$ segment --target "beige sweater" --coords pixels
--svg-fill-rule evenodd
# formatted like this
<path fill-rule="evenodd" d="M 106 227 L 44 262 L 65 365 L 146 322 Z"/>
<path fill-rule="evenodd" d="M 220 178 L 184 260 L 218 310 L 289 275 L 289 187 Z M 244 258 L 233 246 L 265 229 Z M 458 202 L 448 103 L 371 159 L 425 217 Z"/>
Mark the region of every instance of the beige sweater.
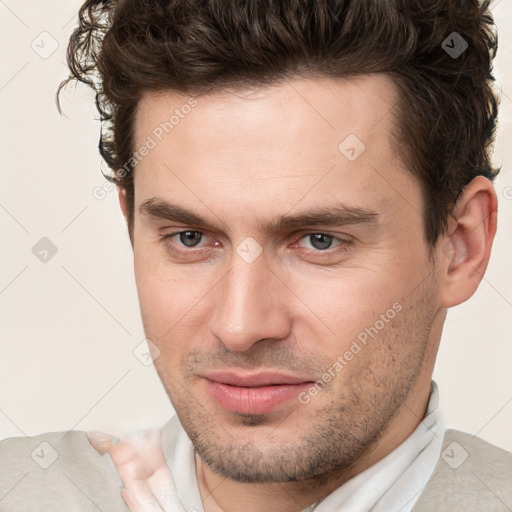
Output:
<path fill-rule="evenodd" d="M 41 434 L 37 436 L 8 438 L 0 442 L 0 512 L 123 512 L 129 511 L 120 493 L 122 482 L 109 455 L 100 455 L 89 443 L 86 432 L 80 431 Z M 443 444 L 444 458 L 440 458 L 431 478 L 414 508 L 414 512 L 503 512 L 512 511 L 512 454 L 463 432 L 448 429 Z M 175 463 L 184 455 L 173 451 L 179 437 L 185 435 L 176 421 L 171 421 L 163 427 L 162 444 L 168 465 L 174 469 L 173 474 L 178 483 L 196 479 L 194 474 L 178 474 Z M 186 510 L 192 506 L 201 511 L 197 493 L 192 492 L 188 495 L 180 495 Z M 468 456 L 460 466 L 459 446 L 463 447 Z"/>

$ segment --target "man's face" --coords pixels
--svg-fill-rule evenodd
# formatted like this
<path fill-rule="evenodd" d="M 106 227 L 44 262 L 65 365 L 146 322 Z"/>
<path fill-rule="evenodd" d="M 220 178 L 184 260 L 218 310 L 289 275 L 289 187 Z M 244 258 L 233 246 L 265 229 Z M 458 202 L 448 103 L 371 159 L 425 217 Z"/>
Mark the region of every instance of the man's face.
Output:
<path fill-rule="evenodd" d="M 430 263 L 423 233 L 420 187 L 404 167 L 392 143 L 394 91 L 389 80 L 381 76 L 367 76 L 352 80 L 299 80 L 249 93 L 220 93 L 195 99 L 173 93 L 147 95 L 141 100 L 135 123 L 135 149 L 156 142 L 135 169 L 134 259 L 136 279 L 146 337 L 161 351 L 154 364 L 182 423 L 203 461 L 219 473 L 239 481 L 289 481 L 316 477 L 335 467 L 347 467 L 365 453 L 398 413 L 412 387 L 425 372 L 425 358 L 435 344 L 431 330 L 437 311 L 437 273 Z M 187 219 L 182 210 L 197 216 Z"/>

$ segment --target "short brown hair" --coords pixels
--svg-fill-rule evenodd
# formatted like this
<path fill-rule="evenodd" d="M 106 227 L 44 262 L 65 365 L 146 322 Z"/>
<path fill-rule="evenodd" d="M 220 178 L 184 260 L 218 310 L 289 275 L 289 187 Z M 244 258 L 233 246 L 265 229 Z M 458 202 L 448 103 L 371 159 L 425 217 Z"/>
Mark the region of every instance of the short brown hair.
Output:
<path fill-rule="evenodd" d="M 419 180 L 424 199 L 423 212 L 426 239 L 431 248 L 446 229 L 448 217 L 466 185 L 479 174 L 493 180 L 500 170 L 492 168 L 490 152 L 495 134 L 498 101 L 492 87 L 492 64 L 497 48 L 497 36 L 487 0 L 481 4 L 475 0 L 137 0 L 86 0 L 79 12 L 79 22 L 70 39 L 67 54 L 70 76 L 60 84 L 56 98 L 60 112 L 59 92 L 73 78 L 94 88 L 103 128 L 98 149 L 114 174 L 105 177 L 126 189 L 129 233 L 133 243 L 134 192 L 132 156 L 134 149 L 133 119 L 141 96 L 146 91 L 171 90 L 196 96 L 227 89 L 269 85 L 292 78 L 350 77 L 372 73 L 383 73 L 390 76 L 398 90 L 399 102 L 396 106 L 397 137 L 401 142 L 403 161 Z M 459 56 L 449 51 L 456 42 L 466 48 Z"/>

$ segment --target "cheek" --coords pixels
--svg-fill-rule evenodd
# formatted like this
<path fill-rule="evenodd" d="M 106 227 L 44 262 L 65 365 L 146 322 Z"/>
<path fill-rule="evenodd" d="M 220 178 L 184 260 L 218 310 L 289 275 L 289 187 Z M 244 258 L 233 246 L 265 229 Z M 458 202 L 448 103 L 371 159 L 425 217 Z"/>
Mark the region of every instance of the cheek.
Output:
<path fill-rule="evenodd" d="M 149 252 L 136 251 L 134 255 L 134 269 L 141 314 L 146 335 L 150 339 L 154 340 L 162 350 L 166 350 L 171 345 L 179 350 L 183 340 L 191 341 L 191 333 L 199 335 L 206 324 L 204 320 L 208 299 L 208 292 L 213 286 L 204 273 L 192 272 L 184 267 L 170 265 L 160 257 Z"/>
<path fill-rule="evenodd" d="M 186 301 L 179 283 L 174 281 L 167 273 L 163 271 L 162 265 L 157 258 L 151 256 L 150 252 L 143 252 L 139 250 L 134 252 L 134 265 L 135 277 L 141 313 L 144 324 L 146 335 L 161 338 L 165 328 L 169 329 L 169 323 L 174 318 L 180 318 L 180 309 L 186 306 Z"/>
<path fill-rule="evenodd" d="M 337 350 L 342 350 L 366 328 L 371 326 L 391 308 L 393 314 L 393 304 L 402 300 L 400 286 L 395 277 L 389 278 L 390 271 L 381 268 L 358 267 L 341 271 L 310 275 L 309 277 L 299 273 L 293 277 L 293 291 L 298 298 L 296 311 L 298 323 L 304 322 L 303 327 L 315 333 L 317 338 L 324 340 L 324 346 Z"/>

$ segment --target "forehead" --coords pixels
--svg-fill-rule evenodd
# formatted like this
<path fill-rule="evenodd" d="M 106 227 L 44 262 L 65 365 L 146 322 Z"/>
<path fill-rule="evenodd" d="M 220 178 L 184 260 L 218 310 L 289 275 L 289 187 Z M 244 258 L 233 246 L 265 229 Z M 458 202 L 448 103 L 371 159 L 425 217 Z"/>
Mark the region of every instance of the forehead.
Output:
<path fill-rule="evenodd" d="M 194 98 L 195 107 L 190 107 L 191 96 L 171 91 L 145 92 L 138 104 L 135 120 L 135 143 L 139 146 L 147 134 L 156 131 L 161 123 L 165 136 L 174 133 L 176 140 L 182 135 L 192 142 L 218 135 L 217 142 L 232 145 L 236 142 L 252 143 L 245 137 L 251 133 L 261 141 L 267 133 L 267 143 L 274 139 L 273 129 L 281 129 L 278 143 L 286 142 L 297 137 L 323 139 L 330 143 L 331 138 L 338 139 L 350 130 L 369 143 L 371 137 L 387 131 L 392 121 L 392 113 L 396 99 L 394 84 L 388 76 L 380 75 L 364 75 L 348 79 L 297 79 L 285 81 L 274 85 L 249 89 L 223 91 Z M 221 136 L 231 129 L 237 129 L 230 135 L 237 135 L 234 140 L 227 141 Z M 382 129 L 374 131 L 378 123 Z"/>
<path fill-rule="evenodd" d="M 186 197 L 188 201 L 207 203 L 210 199 L 218 203 L 229 197 L 231 204 L 249 211 L 272 207 L 272 203 L 291 206 L 299 200 L 304 204 L 322 199 L 340 200 L 350 205 L 351 199 L 379 204 L 397 199 L 392 187 L 383 193 L 381 174 L 393 181 L 401 181 L 398 187 L 412 187 L 410 175 L 403 170 L 394 139 L 394 115 L 396 92 L 390 79 L 383 75 L 367 75 L 350 79 L 295 79 L 269 87 L 240 91 L 225 91 L 195 98 L 170 91 L 145 94 L 139 104 L 135 119 L 135 148 L 141 148 L 151 140 L 151 149 L 138 163 L 135 172 L 135 195 L 137 204 L 153 196 Z"/>

